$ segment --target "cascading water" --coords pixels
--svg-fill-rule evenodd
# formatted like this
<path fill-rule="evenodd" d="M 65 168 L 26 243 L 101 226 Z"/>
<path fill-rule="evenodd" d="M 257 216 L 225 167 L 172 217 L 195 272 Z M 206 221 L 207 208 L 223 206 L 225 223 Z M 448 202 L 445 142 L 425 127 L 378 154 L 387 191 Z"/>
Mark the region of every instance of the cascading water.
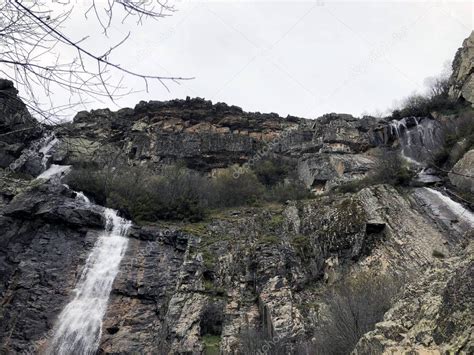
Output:
<path fill-rule="evenodd" d="M 463 235 L 474 228 L 474 213 L 470 211 L 459 203 L 453 200 L 447 195 L 437 190 L 426 187 L 415 189 L 415 195 L 422 203 L 422 205 L 427 207 L 436 218 L 439 221 L 445 225 L 450 230 L 457 233 L 459 235 Z"/>
<path fill-rule="evenodd" d="M 444 139 L 441 127 L 437 121 L 430 119 L 422 119 L 414 117 L 408 117 L 401 120 L 395 120 L 390 122 L 390 127 L 391 133 L 397 137 L 401 148 L 401 153 L 404 159 L 414 167 L 418 169 L 417 181 L 424 184 L 432 184 L 442 181 L 432 169 L 426 168 L 427 164 L 442 145 Z M 460 204 L 437 190 L 429 188 L 417 189 L 416 195 L 421 198 L 440 219 L 461 233 L 466 230 L 474 228 L 474 214 L 465 208 Z M 458 221 L 453 227 L 451 221 Z"/>
<path fill-rule="evenodd" d="M 443 135 L 438 122 L 431 119 L 422 119 L 414 117 L 408 117 L 401 120 L 394 120 L 389 123 L 391 133 L 396 136 L 400 144 L 402 156 L 408 161 L 414 165 L 424 165 L 420 162 L 430 160 L 433 156 L 442 145 L 443 139 Z"/>
<path fill-rule="evenodd" d="M 425 184 L 433 184 L 442 180 L 437 176 L 436 171 L 426 168 L 428 162 L 433 159 L 435 155 L 439 150 L 444 140 L 442 130 L 440 124 L 435 120 L 424 118 L 408 117 L 401 120 L 394 120 L 389 123 L 391 134 L 397 137 L 400 147 L 401 156 L 408 162 L 410 166 L 418 171 L 416 179 L 419 182 Z"/>
<path fill-rule="evenodd" d="M 94 354 L 98 349 L 102 331 L 102 319 L 105 314 L 113 282 L 119 270 L 120 264 L 127 247 L 128 241 L 126 235 L 131 225 L 131 222 L 118 216 L 117 211 L 104 207 L 104 215 L 106 222 L 105 229 L 99 237 L 88 257 L 83 271 L 73 293 L 74 297 L 66 306 L 59 315 L 54 328 L 54 335 L 49 344 L 47 354 Z M 61 178 L 69 172 L 71 166 L 52 164 L 48 167 L 51 156 L 50 152 L 58 141 L 53 134 L 45 138 L 34 150 L 39 153 L 44 171 L 36 178 L 49 181 L 49 183 L 61 183 Z M 90 206 L 90 200 L 81 192 L 76 192 L 76 200 Z"/>
<path fill-rule="evenodd" d="M 39 151 L 42 155 L 42 160 L 41 162 L 44 169 L 47 169 L 47 167 L 50 157 L 51 159 L 51 154 L 49 154 L 49 153 L 54 146 L 58 143 L 58 139 L 53 135 L 49 135 L 48 138 L 47 142 Z"/>
<path fill-rule="evenodd" d="M 57 354 L 94 354 L 98 348 L 101 335 L 102 319 L 106 311 L 109 296 L 113 282 L 119 270 L 121 260 L 126 250 L 128 242 L 126 235 L 131 225 L 131 222 L 119 217 L 116 211 L 106 208 L 104 213 L 106 218 L 106 229 L 98 239 L 87 260 L 84 270 L 74 291 L 75 297 L 64 309 L 59 316 L 55 329 L 55 334 L 50 346 L 50 353 Z"/>
<path fill-rule="evenodd" d="M 49 152 L 58 142 L 57 138 L 55 137 L 53 133 L 45 133 L 41 138 L 35 141 L 22 151 L 21 155 L 14 161 L 9 165 L 9 171 L 17 171 L 30 159 L 38 159 L 38 157 L 41 157 L 41 163 L 43 170 L 47 170 L 49 159 L 51 156 Z"/>
<path fill-rule="evenodd" d="M 449 197 L 443 194 L 439 191 L 434 189 L 425 187 L 424 190 L 431 194 L 433 198 L 438 199 L 445 207 L 451 211 L 453 215 L 457 218 L 458 223 L 464 223 L 470 227 L 470 228 L 474 228 L 474 213 L 473 213 L 462 206 L 460 203 L 456 202 Z"/>

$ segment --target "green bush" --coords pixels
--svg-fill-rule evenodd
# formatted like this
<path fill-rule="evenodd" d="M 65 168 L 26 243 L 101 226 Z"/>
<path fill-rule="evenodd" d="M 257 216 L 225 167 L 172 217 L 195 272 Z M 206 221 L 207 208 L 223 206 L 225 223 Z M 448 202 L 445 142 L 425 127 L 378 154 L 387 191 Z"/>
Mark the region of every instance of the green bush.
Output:
<path fill-rule="evenodd" d="M 433 156 L 430 166 L 436 169 L 444 168 L 443 171 L 448 171 L 455 165 L 457 161 L 463 157 L 465 153 L 474 147 L 474 121 L 473 117 L 474 111 L 470 109 L 464 109 L 457 113 L 455 118 L 454 118 L 445 124 L 445 131 L 446 131 L 444 143 L 442 149 L 435 155 Z"/>
<path fill-rule="evenodd" d="M 235 177 L 230 170 L 226 170 L 217 176 L 210 184 L 213 192 L 209 194 L 210 204 L 214 207 L 228 207 L 253 204 L 263 199 L 265 189 L 253 172 L 246 172 Z"/>
<path fill-rule="evenodd" d="M 267 201 L 285 202 L 289 200 L 300 200 L 304 199 L 311 198 L 313 195 L 309 189 L 301 182 L 296 180 L 290 180 L 290 181 L 279 183 L 267 189 L 266 196 Z"/>
<path fill-rule="evenodd" d="M 147 169 L 140 167 L 123 167 L 115 169 L 105 169 L 94 172 L 87 168 L 75 169 L 67 176 L 67 182 L 73 189 L 82 191 L 87 195 L 93 198 L 96 202 L 118 210 L 133 219 L 150 221 L 160 219 L 183 219 L 194 221 L 202 219 L 207 206 L 206 189 L 201 189 L 202 186 L 206 187 L 207 179 L 187 169 L 172 167 L 164 169 L 160 175 L 153 175 Z"/>

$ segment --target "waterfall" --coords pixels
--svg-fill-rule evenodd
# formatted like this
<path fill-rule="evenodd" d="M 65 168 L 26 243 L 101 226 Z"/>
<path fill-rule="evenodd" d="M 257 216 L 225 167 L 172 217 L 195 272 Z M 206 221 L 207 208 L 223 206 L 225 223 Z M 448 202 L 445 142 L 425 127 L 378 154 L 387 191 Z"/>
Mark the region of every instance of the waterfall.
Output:
<path fill-rule="evenodd" d="M 84 202 L 89 205 L 91 202 L 87 196 L 82 192 L 76 192 L 76 199 Z"/>
<path fill-rule="evenodd" d="M 104 231 L 98 239 L 87 259 L 85 267 L 74 291 L 74 298 L 61 312 L 56 323 L 54 337 L 51 342 L 49 352 L 55 354 L 94 354 L 99 346 L 102 330 L 102 319 L 106 311 L 109 295 L 111 291 L 113 282 L 119 270 L 121 260 L 126 250 L 128 241 L 126 235 L 131 223 L 117 215 L 117 211 L 105 207 L 106 226 Z"/>
<path fill-rule="evenodd" d="M 88 257 L 80 277 L 73 291 L 73 298 L 65 307 L 59 315 L 54 328 L 54 335 L 49 344 L 47 354 L 95 354 L 98 348 L 102 332 L 102 320 L 105 314 L 113 282 L 119 270 L 120 264 L 126 250 L 128 242 L 126 235 L 131 225 L 131 222 L 118 216 L 117 211 L 104 207 L 104 215 L 106 222 L 105 228 L 98 238 Z M 44 170 L 36 179 L 42 179 L 54 184 L 61 183 L 61 178 L 68 173 L 71 167 L 67 165 L 60 165 L 52 164 L 48 167 L 51 155 L 49 153 L 58 141 L 53 134 L 46 137 L 35 149 L 41 159 Z M 76 200 L 90 206 L 92 202 L 81 192 L 76 192 Z"/>
<path fill-rule="evenodd" d="M 459 203 L 453 200 L 447 195 L 443 194 L 441 191 L 426 187 L 415 189 L 414 194 L 415 198 L 420 201 L 421 205 L 428 210 L 428 214 L 430 215 L 445 227 L 454 243 L 458 237 L 465 238 L 474 229 L 474 213 L 469 210 Z"/>
<path fill-rule="evenodd" d="M 44 169 L 46 170 L 50 157 L 51 159 L 51 154 L 49 154 L 49 153 L 54 146 L 58 143 L 58 139 L 53 135 L 55 134 L 51 134 L 47 139 L 44 146 L 43 146 L 39 149 L 39 153 L 43 154 L 42 155 L 42 160 L 41 162 Z"/>
<path fill-rule="evenodd" d="M 442 130 L 440 124 L 434 120 L 426 118 L 422 119 L 414 117 L 407 117 L 400 120 L 394 120 L 389 123 L 391 133 L 398 139 L 401 149 L 402 156 L 410 163 L 417 166 L 426 165 L 422 163 L 432 158 L 435 153 L 442 147 L 443 139 Z"/>

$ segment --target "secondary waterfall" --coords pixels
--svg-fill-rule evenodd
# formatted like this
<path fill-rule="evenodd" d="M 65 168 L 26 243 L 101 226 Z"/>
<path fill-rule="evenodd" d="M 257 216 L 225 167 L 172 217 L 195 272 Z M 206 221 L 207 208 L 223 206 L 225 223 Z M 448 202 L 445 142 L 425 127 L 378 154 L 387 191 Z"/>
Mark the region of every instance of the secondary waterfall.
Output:
<path fill-rule="evenodd" d="M 442 145 L 443 139 L 443 135 L 441 127 L 437 121 L 426 118 L 408 117 L 401 120 L 394 120 L 390 122 L 391 133 L 397 137 L 400 144 L 402 156 L 408 161 L 415 165 L 422 165 L 418 162 L 425 162 L 430 160 Z"/>
<path fill-rule="evenodd" d="M 114 210 L 105 207 L 106 226 L 104 231 L 97 241 L 88 258 L 84 269 L 74 292 L 74 298 L 64 309 L 60 314 L 55 327 L 55 333 L 50 345 L 49 353 L 60 354 L 94 354 L 99 346 L 102 330 L 102 319 L 106 311 L 107 305 L 113 282 L 119 270 L 120 263 L 126 250 L 128 241 L 126 234 L 132 223 L 120 217 Z"/>

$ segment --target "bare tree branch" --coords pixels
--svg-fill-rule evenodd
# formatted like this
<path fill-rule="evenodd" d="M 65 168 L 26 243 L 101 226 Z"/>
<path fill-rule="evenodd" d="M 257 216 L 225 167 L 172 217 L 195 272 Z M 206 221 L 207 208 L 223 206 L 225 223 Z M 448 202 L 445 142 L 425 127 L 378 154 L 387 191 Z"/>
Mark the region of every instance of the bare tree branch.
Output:
<path fill-rule="evenodd" d="M 42 111 L 41 117 L 48 117 L 47 121 L 61 119 L 57 115 L 65 111 L 65 106 L 56 108 L 54 104 L 54 96 L 61 92 L 68 92 L 71 106 L 85 105 L 88 100 L 98 101 L 107 100 L 114 101 L 134 91 L 126 89 L 123 83 L 126 76 L 143 79 L 145 91 L 149 91 L 149 81 L 156 81 L 169 91 L 166 82 L 178 83 L 193 78 L 177 76 L 164 76 L 138 72 L 123 66 L 111 59 L 114 52 L 126 44 L 131 37 L 130 31 L 118 42 L 112 44 L 101 53 L 97 53 L 86 44 L 90 37 L 86 35 L 79 39 L 71 38 L 65 30 L 67 20 L 71 18 L 75 5 L 73 1 L 51 2 L 41 0 L 0 0 L 0 74 L 13 81 L 22 94 L 27 106 L 35 108 L 34 112 Z M 146 19 L 157 19 L 171 15 L 175 9 L 165 1 L 123 0 L 113 0 L 103 1 L 91 0 L 91 5 L 85 11 L 85 22 L 92 13 L 106 36 L 115 16 L 121 17 L 122 24 L 129 18 L 134 19 L 138 26 Z"/>

